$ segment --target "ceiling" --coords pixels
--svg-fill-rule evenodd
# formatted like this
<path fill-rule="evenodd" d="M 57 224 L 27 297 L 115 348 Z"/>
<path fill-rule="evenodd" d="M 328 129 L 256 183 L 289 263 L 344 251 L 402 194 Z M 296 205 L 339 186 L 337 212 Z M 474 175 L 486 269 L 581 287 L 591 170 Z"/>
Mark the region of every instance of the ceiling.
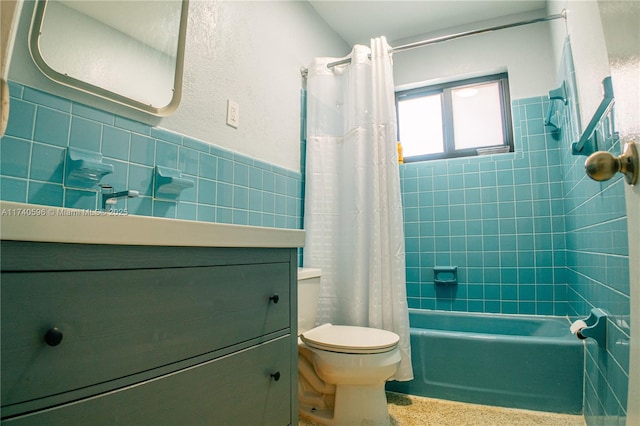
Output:
<path fill-rule="evenodd" d="M 545 0 L 450 0 L 378 1 L 374 0 L 344 1 L 309 0 L 309 2 L 323 20 L 350 45 L 357 44 L 369 44 L 370 38 L 384 35 L 390 43 L 394 41 L 465 25 L 476 22 L 494 19 L 521 13 L 544 9 L 546 4 Z"/>

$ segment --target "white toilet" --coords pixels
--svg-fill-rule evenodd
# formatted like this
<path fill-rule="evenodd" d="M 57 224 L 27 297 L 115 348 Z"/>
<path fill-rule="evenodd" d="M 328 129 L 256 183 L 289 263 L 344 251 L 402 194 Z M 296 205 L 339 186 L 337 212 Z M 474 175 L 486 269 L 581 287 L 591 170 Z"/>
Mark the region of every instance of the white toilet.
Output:
<path fill-rule="evenodd" d="M 399 336 L 392 332 L 371 328 L 326 324 L 315 327 L 321 270 L 301 267 L 298 271 L 298 347 L 299 381 L 298 394 L 300 415 L 320 424 L 329 425 L 390 425 L 385 392 L 385 383 L 396 371 L 401 359 L 398 347 Z"/>

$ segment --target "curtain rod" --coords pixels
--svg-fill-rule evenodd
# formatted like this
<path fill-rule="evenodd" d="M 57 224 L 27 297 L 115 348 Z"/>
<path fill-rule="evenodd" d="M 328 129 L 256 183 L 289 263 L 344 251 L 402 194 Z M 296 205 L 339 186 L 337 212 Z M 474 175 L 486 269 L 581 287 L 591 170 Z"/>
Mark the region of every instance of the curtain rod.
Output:
<path fill-rule="evenodd" d="M 557 19 L 566 19 L 566 11 L 564 8 L 560 13 L 539 18 L 532 19 L 491 27 L 476 30 L 472 30 L 450 35 L 441 36 L 421 41 L 411 43 L 391 48 L 390 53 L 400 52 L 439 43 L 442 42 L 460 38 L 509 28 L 541 22 L 551 21 Z M 351 58 L 347 58 L 326 64 L 329 69 L 340 65 L 346 64 L 351 62 Z M 304 78 L 306 78 L 308 73 L 308 68 L 301 68 L 301 73 Z"/>

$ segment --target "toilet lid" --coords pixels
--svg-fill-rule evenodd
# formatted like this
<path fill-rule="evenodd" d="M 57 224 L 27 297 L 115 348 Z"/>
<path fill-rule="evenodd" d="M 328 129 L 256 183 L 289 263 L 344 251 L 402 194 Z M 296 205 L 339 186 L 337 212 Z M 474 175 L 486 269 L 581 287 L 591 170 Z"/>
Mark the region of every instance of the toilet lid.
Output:
<path fill-rule="evenodd" d="M 344 353 L 366 353 L 370 354 L 387 352 L 395 348 L 399 341 L 399 336 L 392 332 L 384 330 L 365 327 L 335 325 L 329 324 L 324 324 L 301 334 L 300 337 L 304 343 L 313 348 L 335 352 Z"/>

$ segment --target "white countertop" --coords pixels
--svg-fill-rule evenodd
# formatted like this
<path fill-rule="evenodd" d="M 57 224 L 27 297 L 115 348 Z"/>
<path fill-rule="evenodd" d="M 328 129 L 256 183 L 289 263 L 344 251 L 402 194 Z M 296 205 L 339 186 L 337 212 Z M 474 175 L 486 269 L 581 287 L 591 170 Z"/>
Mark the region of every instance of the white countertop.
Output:
<path fill-rule="evenodd" d="M 263 247 L 286 248 L 303 247 L 305 239 L 305 231 L 299 230 L 223 224 L 129 215 L 116 215 L 98 211 L 73 209 L 0 201 L 0 239 L 7 240 L 92 244 L 216 247 Z"/>

